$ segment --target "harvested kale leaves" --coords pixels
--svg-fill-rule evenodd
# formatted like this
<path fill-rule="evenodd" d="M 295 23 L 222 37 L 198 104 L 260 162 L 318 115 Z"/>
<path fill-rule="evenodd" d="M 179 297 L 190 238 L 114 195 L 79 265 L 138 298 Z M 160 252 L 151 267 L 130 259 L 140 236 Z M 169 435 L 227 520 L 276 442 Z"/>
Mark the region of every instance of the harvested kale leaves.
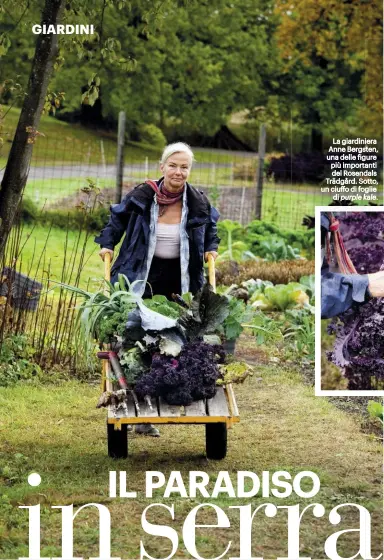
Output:
<path fill-rule="evenodd" d="M 174 358 L 160 354 L 155 354 L 152 359 L 150 371 L 139 378 L 136 384 L 135 391 L 141 397 L 147 396 L 154 397 L 163 397 L 168 404 L 188 406 L 195 400 L 214 397 L 216 390 L 216 382 L 220 375 L 218 364 L 223 362 L 225 358 L 225 353 L 221 345 L 211 345 L 201 341 L 196 341 L 185 344 L 178 357 Z"/>

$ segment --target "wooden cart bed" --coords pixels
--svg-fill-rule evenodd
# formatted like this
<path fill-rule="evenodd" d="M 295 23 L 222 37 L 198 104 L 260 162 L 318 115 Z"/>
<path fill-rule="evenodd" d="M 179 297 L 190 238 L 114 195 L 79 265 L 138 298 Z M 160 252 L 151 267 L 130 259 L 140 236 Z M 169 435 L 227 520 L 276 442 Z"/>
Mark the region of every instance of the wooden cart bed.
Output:
<path fill-rule="evenodd" d="M 130 394 L 125 402 L 118 406 L 109 406 L 108 411 L 107 424 L 115 424 L 115 429 L 119 430 L 123 424 L 141 424 L 145 423 L 158 424 L 193 424 L 224 423 L 230 428 L 232 424 L 240 420 L 234 393 L 231 384 L 224 387 L 218 387 L 216 395 L 211 399 L 197 401 L 186 407 L 169 405 L 162 399 L 152 399 L 152 408 L 146 403 L 140 402 L 138 411 Z"/>

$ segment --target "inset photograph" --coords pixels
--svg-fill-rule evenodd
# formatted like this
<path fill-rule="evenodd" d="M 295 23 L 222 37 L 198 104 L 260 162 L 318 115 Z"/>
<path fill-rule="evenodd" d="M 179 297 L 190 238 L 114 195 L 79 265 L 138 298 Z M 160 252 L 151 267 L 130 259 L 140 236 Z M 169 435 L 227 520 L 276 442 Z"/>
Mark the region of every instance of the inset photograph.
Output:
<path fill-rule="evenodd" d="M 384 207 L 341 207 L 332 206 L 316 208 L 316 387 L 316 395 L 384 395 Z"/>

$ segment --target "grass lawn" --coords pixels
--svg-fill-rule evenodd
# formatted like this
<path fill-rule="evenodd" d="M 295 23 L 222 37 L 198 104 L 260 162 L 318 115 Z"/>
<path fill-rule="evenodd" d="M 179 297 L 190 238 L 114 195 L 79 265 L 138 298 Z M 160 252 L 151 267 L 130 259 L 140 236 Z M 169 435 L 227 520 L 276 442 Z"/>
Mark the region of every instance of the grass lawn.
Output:
<path fill-rule="evenodd" d="M 83 188 L 88 185 L 87 181 L 85 177 L 78 177 L 74 178 L 43 179 L 29 180 L 27 183 L 24 196 L 35 202 L 40 208 L 47 207 L 53 203 L 57 202 L 73 194 L 77 193 Z M 97 178 L 95 182 L 97 186 L 101 189 L 108 187 L 114 186 L 113 180 Z"/>
<path fill-rule="evenodd" d="M 85 288 L 89 285 L 90 289 L 96 288 L 104 274 L 102 261 L 98 255 L 99 247 L 93 240 L 93 233 L 86 242 L 85 235 L 75 231 L 67 232 L 58 228 L 53 228 L 49 231 L 48 227 L 25 225 L 22 234 L 21 270 L 32 277 L 36 276 L 37 280 L 41 279 L 49 269 L 51 280 L 60 281 L 64 265 L 66 276 L 66 282 L 71 283 L 69 272 L 73 268 L 72 279 L 79 266 L 81 249 L 85 242 L 85 256 L 84 261 L 85 265 L 81 275 L 80 286 Z M 78 239 L 80 249 L 76 251 L 76 247 Z M 66 253 L 66 264 L 64 261 Z M 40 255 L 42 257 L 39 264 Z M 64 250 L 67 245 L 67 251 Z"/>
<path fill-rule="evenodd" d="M 340 509 L 342 520 L 338 526 L 332 526 L 327 519 L 330 510 L 338 504 L 355 503 L 367 507 L 372 517 L 372 557 L 378 556 L 382 549 L 382 450 L 380 441 L 359 431 L 359 422 L 355 417 L 337 409 L 326 398 L 314 397 L 313 388 L 304 384 L 300 375 L 291 369 L 264 361 L 258 367 L 257 375 L 235 388 L 242 421 L 229 432 L 229 451 L 226 459 L 220 462 L 208 461 L 204 455 L 204 428 L 195 426 L 163 426 L 160 439 L 129 435 L 129 459 L 114 461 L 106 456 L 105 411 L 94 409 L 100 392 L 98 386 L 69 382 L 46 386 L 23 384 L 2 390 L 0 394 L 0 464 L 0 480 L 3 484 L 0 500 L 0 557 L 10 559 L 27 556 L 28 528 L 26 511 L 18 509 L 18 505 L 41 504 L 42 557 L 60 557 L 60 513 L 50 506 L 75 504 L 75 509 L 90 502 L 105 504 L 110 509 L 112 524 L 112 555 L 127 559 L 139 558 L 140 539 L 144 540 L 147 552 L 156 558 L 170 555 L 170 542 L 165 538 L 146 535 L 141 526 L 141 513 L 148 504 L 161 502 L 175 505 L 175 521 L 165 509 L 152 511 L 149 520 L 170 525 L 178 531 L 181 542 L 176 558 L 190 558 L 181 541 L 181 525 L 192 507 L 205 502 L 214 503 L 223 509 L 230 519 L 231 527 L 226 529 L 197 529 L 197 549 L 201 557 L 212 558 L 221 555 L 231 539 L 233 544 L 226 558 L 239 555 L 239 513 L 227 507 L 252 503 L 252 509 L 267 501 L 282 506 L 300 504 L 300 510 L 311 503 L 321 503 L 327 512 L 323 518 L 315 518 L 310 508 L 302 518 L 300 531 L 301 555 L 325 560 L 324 543 L 327 537 L 337 531 L 359 527 L 357 508 Z M 234 484 L 239 470 L 256 472 L 286 470 L 293 476 L 301 471 L 310 470 L 319 476 L 322 488 L 316 496 L 307 500 L 292 494 L 289 498 L 257 497 L 250 499 L 228 498 L 225 493 L 218 498 L 181 498 L 176 494 L 166 500 L 159 489 L 153 499 L 144 496 L 144 472 L 150 470 L 162 471 L 167 478 L 171 471 L 180 471 L 186 483 L 191 470 L 205 471 L 211 478 L 210 491 L 220 470 L 228 471 Z M 286 512 L 280 510 L 275 518 L 267 518 L 261 509 L 253 523 L 253 555 L 271 559 L 287 556 L 287 529 Z M 75 556 L 97 556 L 97 522 L 93 509 L 88 509 L 78 514 L 75 525 Z M 108 479 L 110 470 L 127 471 L 127 490 L 137 491 L 137 499 L 109 498 Z M 338 540 L 338 555 L 351 558 L 359 550 L 358 533 L 349 533 Z M 34 489 L 27 484 L 27 475 L 37 471 L 42 477 L 41 485 Z M 198 518 L 200 523 L 216 522 L 206 509 Z"/>
<path fill-rule="evenodd" d="M 102 149 L 104 153 L 105 164 L 116 164 L 116 133 L 89 129 L 76 124 L 70 124 L 59 120 L 51 116 L 42 115 L 39 127 L 40 136 L 36 139 L 33 152 L 32 165 L 52 165 L 81 163 L 86 164 L 101 164 L 103 160 L 102 155 Z M 151 145 L 128 141 L 125 147 L 125 156 L 126 162 L 144 164 L 146 156 L 152 161 L 159 161 L 162 150 Z M 0 154 L 0 168 L 4 166 L 9 152 L 14 132 L 16 128 L 20 112 L 19 108 L 10 108 L 3 122 L 3 129 L 4 145 Z M 232 158 L 229 154 L 207 150 L 195 149 L 195 155 L 197 163 L 225 163 Z M 250 158 L 239 156 L 235 160 L 246 163 Z M 3 106 L 4 111 L 7 111 L 7 107 Z"/>
<path fill-rule="evenodd" d="M 262 213 L 263 219 L 283 228 L 288 229 L 302 228 L 302 220 L 305 215 L 309 215 L 314 216 L 316 205 L 325 205 L 330 203 L 331 199 L 329 194 L 321 194 L 320 189 L 300 193 L 295 191 L 295 187 L 291 187 L 275 185 L 273 187 L 263 190 Z"/>

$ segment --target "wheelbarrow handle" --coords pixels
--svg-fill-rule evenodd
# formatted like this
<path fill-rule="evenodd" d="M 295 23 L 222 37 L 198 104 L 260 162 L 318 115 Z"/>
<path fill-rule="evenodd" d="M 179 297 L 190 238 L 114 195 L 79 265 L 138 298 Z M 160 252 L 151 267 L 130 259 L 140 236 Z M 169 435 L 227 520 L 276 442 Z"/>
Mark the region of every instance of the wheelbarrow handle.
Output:
<path fill-rule="evenodd" d="M 215 266 L 215 260 L 212 254 L 208 254 L 208 273 L 209 283 L 212 287 L 214 292 L 216 292 L 216 287 Z"/>
<path fill-rule="evenodd" d="M 110 281 L 111 275 L 111 254 L 108 252 L 106 252 L 104 256 L 104 274 L 105 280 Z"/>

